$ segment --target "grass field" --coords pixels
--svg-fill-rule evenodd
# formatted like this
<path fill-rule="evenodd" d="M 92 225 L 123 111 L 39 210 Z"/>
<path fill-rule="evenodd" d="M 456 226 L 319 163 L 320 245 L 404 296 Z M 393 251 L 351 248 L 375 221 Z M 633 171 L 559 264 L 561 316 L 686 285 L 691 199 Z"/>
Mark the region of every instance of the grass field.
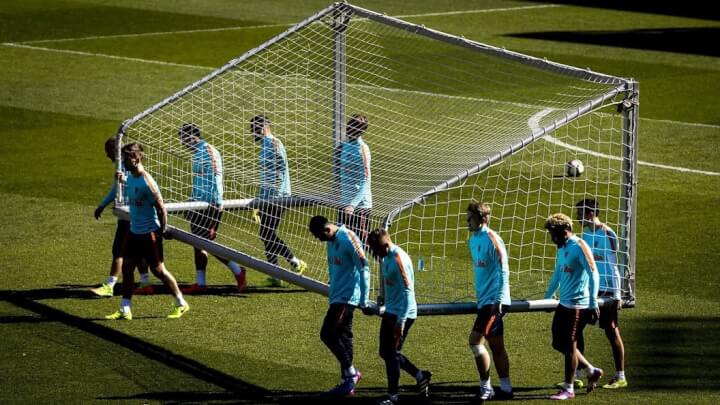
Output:
<path fill-rule="evenodd" d="M 317 337 L 327 304 L 325 298 L 294 288 L 264 288 L 264 275 L 251 272 L 249 294 L 234 294 L 231 276 L 214 261 L 208 268 L 212 294 L 189 298 L 193 310 L 178 323 L 163 319 L 171 306 L 168 296 L 141 297 L 134 302 L 135 321 L 114 323 L 101 319 L 116 308 L 120 299 L 91 299 L 85 291 L 106 276 L 115 221 L 108 211 L 100 221 L 93 220 L 93 210 L 108 188 L 111 169 L 102 152 L 102 143 L 126 119 L 328 4 L 321 1 L 204 1 L 116 0 L 30 0 L 0 3 L 0 133 L 0 201 L 5 217 L 0 235 L 0 403 L 115 402 L 302 402 L 337 382 L 336 362 Z M 637 307 L 623 312 L 621 322 L 626 347 L 629 390 L 579 395 L 576 401 L 595 403 L 720 403 L 720 274 L 716 270 L 720 255 L 715 247 L 720 231 L 720 116 L 715 99 L 720 92 L 720 55 L 712 47 L 682 46 L 684 40 L 700 41 L 720 28 L 713 12 L 684 13 L 679 16 L 645 10 L 628 11 L 535 1 L 418 1 L 410 2 L 358 1 L 359 5 L 457 35 L 566 64 L 639 80 L 641 88 L 640 161 L 705 171 L 715 175 L 641 165 L 639 171 L 637 285 Z M 404 350 L 411 359 L 434 372 L 434 403 L 465 403 L 474 395 L 478 379 L 466 342 L 473 316 L 419 318 Z M 562 374 L 562 358 L 550 348 L 550 313 L 512 314 L 505 323 L 517 403 L 542 403 Z M 377 355 L 378 319 L 356 316 L 356 364 L 365 376 L 354 402 L 368 402 L 385 391 L 384 365 Z M 169 267 L 182 284 L 194 281 L 191 249 L 175 241 L 165 244 Z M 589 359 L 610 373 L 613 367 L 610 351 L 600 330 L 586 331 Z M 408 390 L 402 399 L 414 398 Z M 404 375 L 401 384 L 412 384 Z"/>

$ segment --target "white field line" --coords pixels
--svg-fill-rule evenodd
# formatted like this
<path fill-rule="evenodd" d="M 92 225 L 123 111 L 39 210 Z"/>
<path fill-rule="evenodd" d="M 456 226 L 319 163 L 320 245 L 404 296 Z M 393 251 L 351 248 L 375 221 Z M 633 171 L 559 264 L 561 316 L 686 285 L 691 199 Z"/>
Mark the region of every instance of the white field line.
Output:
<path fill-rule="evenodd" d="M 192 69 L 213 70 L 214 68 L 205 66 L 201 66 L 160 61 L 112 55 L 95 53 L 80 51 L 61 49 L 57 49 L 33 46 L 16 43 L 2 43 L 3 46 L 50 52 L 61 53 L 93 57 L 99 57 L 111 59 L 143 63 Z"/>
<path fill-rule="evenodd" d="M 86 52 L 69 50 L 48 48 L 26 45 L 15 43 L 3 43 L 4 46 L 34 50 L 61 53 L 93 57 L 98 57 L 135 62 L 177 67 L 201 70 L 213 70 L 213 67 L 183 64 L 112 55 Z M 691 173 L 715 176 L 720 175 L 720 173 L 666 165 L 652 163 L 650 162 L 638 161 L 638 164 L 646 166 Z M 567 144 L 551 136 L 545 136 L 543 139 L 569 149 L 576 150 L 580 152 L 615 160 L 620 160 L 620 158 L 595 152 Z M 640 118 L 643 120 L 685 126 L 720 129 L 720 125 L 687 122 L 646 118 Z M 533 131 L 540 130 L 539 123 L 542 118 L 554 110 L 552 109 L 546 109 L 536 114 L 528 120 L 528 125 Z M 441 97 L 454 97 L 443 95 L 435 95 Z M 479 100 L 482 101 L 494 101 L 492 100 Z"/>
<path fill-rule="evenodd" d="M 413 18 L 426 17 L 443 16 L 486 13 L 512 11 L 521 10 L 540 9 L 547 8 L 562 7 L 561 5 L 555 4 L 551 4 L 547 5 L 542 5 L 526 6 L 503 8 L 486 9 L 466 10 L 430 13 L 418 14 L 398 15 L 392 17 L 399 18 Z"/>
<path fill-rule="evenodd" d="M 549 142 L 564 148 L 599 157 L 619 161 L 623 158 L 593 151 L 563 142 L 558 139 L 548 135 L 544 135 L 542 139 Z M 642 161 L 638 161 L 638 165 L 665 169 L 682 172 L 714 176 L 720 176 L 720 173 L 667 165 L 653 163 Z M 528 121 L 528 125 L 533 132 L 543 131 L 539 124 L 540 120 L 545 116 L 555 110 L 553 109 L 545 109 L 532 116 Z M 664 120 L 655 120 L 658 121 L 666 121 Z M 670 121 L 675 124 L 679 123 Z"/>
<path fill-rule="evenodd" d="M 124 34 L 92 36 L 56 39 L 25 41 L 19 43 L 28 44 L 63 42 L 118 38 L 126 38 L 150 36 L 155 36 L 215 32 L 271 28 L 288 27 L 294 25 L 294 23 L 286 24 L 273 24 L 250 26 L 242 26 L 202 29 L 152 32 L 132 34 Z M 561 5 L 549 4 L 551 5 L 544 5 L 526 6 L 506 8 L 484 9 L 457 11 L 392 16 L 396 18 L 411 18 L 473 14 L 499 12 L 505 12 L 519 10 L 540 9 L 544 8 L 561 7 Z"/>

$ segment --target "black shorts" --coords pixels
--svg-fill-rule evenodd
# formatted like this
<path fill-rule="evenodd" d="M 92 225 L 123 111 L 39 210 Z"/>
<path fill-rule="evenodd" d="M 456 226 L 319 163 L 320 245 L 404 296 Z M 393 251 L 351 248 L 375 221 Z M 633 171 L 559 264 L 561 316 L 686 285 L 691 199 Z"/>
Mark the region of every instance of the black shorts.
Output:
<path fill-rule="evenodd" d="M 187 212 L 187 217 L 190 223 L 191 234 L 210 240 L 214 240 L 216 238 L 222 217 L 223 213 L 223 208 L 210 205 L 207 209 Z"/>
<path fill-rule="evenodd" d="M 112 247 L 112 251 L 113 259 L 120 258 L 123 256 L 124 249 L 127 243 L 129 237 L 130 229 L 130 222 L 125 220 L 118 220 L 114 239 Z"/>
<path fill-rule="evenodd" d="M 384 352 L 395 351 L 400 352 L 409 332 L 416 319 L 408 318 L 405 321 L 402 336 L 396 337 L 394 333 L 394 327 L 397 322 L 397 316 L 386 312 L 382 315 L 379 342 L 381 357 Z"/>
<path fill-rule="evenodd" d="M 555 311 L 552 326 L 552 331 L 553 347 L 560 351 L 564 351 L 570 348 L 573 343 L 577 341 L 577 337 L 581 335 L 584 328 L 587 322 L 587 318 L 589 313 L 587 309 L 573 309 L 558 305 Z"/>
<path fill-rule="evenodd" d="M 610 297 L 602 297 L 611 302 L 611 304 L 600 307 L 599 323 L 599 327 L 603 329 L 614 329 L 618 327 L 618 311 L 616 305 L 616 301 Z"/>
<path fill-rule="evenodd" d="M 504 327 L 503 318 L 507 308 L 507 306 L 503 306 L 503 309 L 500 314 L 491 316 L 492 304 L 482 306 L 482 307 L 477 310 L 477 316 L 473 326 L 473 331 L 480 333 L 484 337 L 490 337 L 502 335 L 504 331 Z"/>
<path fill-rule="evenodd" d="M 129 236 L 123 256 L 125 260 L 132 260 L 137 263 L 144 259 L 148 265 L 154 268 L 160 263 L 164 262 L 163 255 L 163 239 L 160 231 L 154 231 L 147 234 L 135 234 L 129 231 Z"/>

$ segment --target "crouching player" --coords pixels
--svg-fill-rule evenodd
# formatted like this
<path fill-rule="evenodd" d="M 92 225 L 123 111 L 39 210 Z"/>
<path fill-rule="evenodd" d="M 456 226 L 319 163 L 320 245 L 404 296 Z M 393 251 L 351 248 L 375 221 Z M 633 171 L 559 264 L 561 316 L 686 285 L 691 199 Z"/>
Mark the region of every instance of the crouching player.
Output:
<path fill-rule="evenodd" d="M 368 245 L 372 253 L 381 263 L 385 297 L 385 311 L 382 317 L 380 332 L 379 355 L 385 360 L 388 383 L 388 395 L 378 403 L 382 405 L 390 405 L 398 403 L 398 391 L 400 372 L 401 368 L 415 379 L 420 393 L 426 397 L 429 393 L 429 386 L 432 374 L 428 371 L 421 371 L 406 357 L 401 352 L 403 344 L 417 316 L 417 308 L 414 289 L 414 273 L 411 259 L 403 249 L 393 244 L 387 231 L 383 229 L 375 229 L 368 235 Z"/>
<path fill-rule="evenodd" d="M 105 318 L 132 320 L 131 303 L 134 282 L 133 269 L 140 260 L 145 259 L 154 275 L 160 279 L 175 298 L 175 304 L 168 318 L 179 318 L 190 309 L 183 297 L 173 276 L 165 267 L 163 260 L 163 248 L 162 239 L 166 229 L 167 221 L 167 213 L 157 185 L 151 175 L 145 171 L 142 164 L 143 150 L 139 144 L 131 143 L 123 147 L 122 156 L 125 167 L 130 173 L 126 180 L 127 197 L 129 206 L 130 228 L 129 238 L 123 254 L 123 296 L 119 310 Z M 117 176 L 122 176 L 122 172 L 118 172 Z"/>
<path fill-rule="evenodd" d="M 588 376 L 587 393 L 592 392 L 603 373 L 601 369 L 593 367 L 577 348 L 577 339 L 582 333 L 587 322 L 593 323 L 598 320 L 599 312 L 597 299 L 599 278 L 594 259 L 587 243 L 572 233 L 572 221 L 567 215 L 557 213 L 549 217 L 545 225 L 552 240 L 558 247 L 555 267 L 545 295 L 547 300 L 559 289 L 559 304 L 555 311 L 552 326 L 552 347 L 564 355 L 564 385 L 558 392 L 549 398 L 555 400 L 574 399 L 574 383 L 577 368 L 585 369 Z"/>
<path fill-rule="evenodd" d="M 503 316 L 510 304 L 508 256 L 504 242 L 495 232 L 488 227 L 490 208 L 488 204 L 471 203 L 467 209 L 467 220 L 470 233 L 468 244 L 473 261 L 474 279 L 478 309 L 477 317 L 469 337 L 469 344 L 474 356 L 480 379 L 480 388 L 478 399 L 484 401 L 495 397 L 499 399 L 511 399 L 513 395 L 509 374 L 509 359 L 504 343 L 504 334 Z M 500 390 L 496 393 L 490 384 L 490 357 L 484 345 L 486 339 L 491 349 L 500 384 Z"/>

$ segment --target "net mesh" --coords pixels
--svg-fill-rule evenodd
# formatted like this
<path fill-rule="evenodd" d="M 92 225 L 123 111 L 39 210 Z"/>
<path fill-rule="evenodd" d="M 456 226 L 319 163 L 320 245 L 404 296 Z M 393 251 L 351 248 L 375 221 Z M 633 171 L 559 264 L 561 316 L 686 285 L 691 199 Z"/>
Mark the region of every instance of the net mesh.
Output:
<path fill-rule="evenodd" d="M 363 138 L 371 152 L 372 228 L 390 223 L 391 235 L 412 257 L 425 263 L 415 271 L 418 303 L 469 301 L 473 298 L 472 265 L 467 248 L 466 206 L 473 200 L 492 204 L 491 225 L 507 243 L 511 270 L 511 295 L 515 298 L 537 298 L 553 268 L 555 251 L 543 229 L 544 219 L 553 212 L 573 213 L 574 202 L 586 197 L 597 197 L 604 212 L 602 219 L 623 238 L 621 245 L 627 246 L 629 235 L 620 231 L 628 201 L 622 201 L 624 135 L 623 118 L 613 107 L 623 96 L 613 95 L 618 82 L 583 79 L 421 35 L 409 29 L 354 15 L 343 32 L 345 82 L 342 102 L 347 117 L 358 112 L 369 119 L 369 127 Z M 326 13 L 280 40 L 262 48 L 183 95 L 147 113 L 126 128 L 123 142 L 140 141 L 146 149 L 145 166 L 157 181 L 166 203 L 187 203 L 192 188 L 191 153 L 180 142 L 177 129 L 190 121 L 200 128 L 203 138 L 220 152 L 224 163 L 224 200 L 248 200 L 258 196 L 260 182 L 259 145 L 250 133 L 249 121 L 260 113 L 272 120 L 272 133 L 286 148 L 293 196 L 310 201 L 302 206 L 287 206 L 279 215 L 278 234 L 296 255 L 309 264 L 305 276 L 327 282 L 326 248 L 307 231 L 310 217 L 321 214 L 334 221 L 341 207 L 334 170 L 337 141 L 345 135 L 333 133 L 333 119 L 337 106 L 333 80 L 337 67 L 335 50 L 339 32 L 333 28 L 333 12 Z M 264 247 L 251 209 L 226 209 L 216 242 L 264 261 Z M 593 109 L 522 148 L 522 141 L 578 111 L 596 99 Z M 582 159 L 587 171 L 578 178 L 563 177 L 565 161 Z M 170 225 L 188 230 L 190 225 L 182 212 L 170 212 Z M 373 264 L 373 288 L 377 291 L 377 269 Z M 494 163 L 468 176 L 487 161 Z M 628 267 L 620 271 L 629 277 Z M 280 266 L 291 268 L 280 259 Z"/>

